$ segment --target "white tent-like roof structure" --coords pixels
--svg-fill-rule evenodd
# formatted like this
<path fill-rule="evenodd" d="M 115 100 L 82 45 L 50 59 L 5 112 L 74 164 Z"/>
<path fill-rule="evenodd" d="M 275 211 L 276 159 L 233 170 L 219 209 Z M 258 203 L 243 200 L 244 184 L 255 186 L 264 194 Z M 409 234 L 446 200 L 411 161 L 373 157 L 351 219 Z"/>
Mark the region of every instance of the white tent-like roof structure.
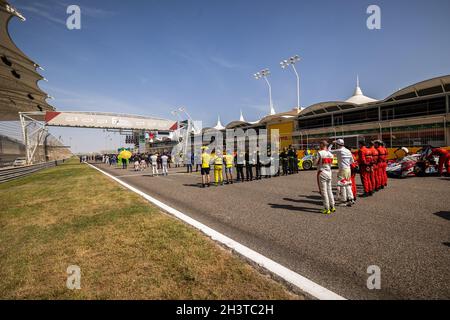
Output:
<path fill-rule="evenodd" d="M 360 87 L 359 78 L 359 76 L 357 76 L 357 82 L 355 90 L 353 96 L 346 100 L 345 102 L 356 104 L 358 105 L 365 104 L 373 102 L 375 102 L 378 100 L 365 96 L 363 93 Z"/>
<path fill-rule="evenodd" d="M 239 121 L 242 122 L 246 122 L 243 115 L 242 110 L 240 110 L 240 117 Z"/>
<path fill-rule="evenodd" d="M 225 128 L 222 124 L 220 118 L 220 116 L 218 116 L 218 118 L 217 123 L 215 127 L 212 128 L 219 131 L 221 130 L 224 130 Z"/>

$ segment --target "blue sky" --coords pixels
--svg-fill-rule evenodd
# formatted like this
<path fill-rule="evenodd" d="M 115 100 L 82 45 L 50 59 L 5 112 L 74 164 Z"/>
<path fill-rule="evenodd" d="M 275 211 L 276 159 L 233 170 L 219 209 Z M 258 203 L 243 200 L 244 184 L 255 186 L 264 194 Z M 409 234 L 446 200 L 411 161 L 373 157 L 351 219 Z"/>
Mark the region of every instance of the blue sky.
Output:
<path fill-rule="evenodd" d="M 296 105 L 296 85 L 294 72 L 280 69 L 279 61 L 298 53 L 303 59 L 297 66 L 301 76 L 301 105 L 306 106 L 322 101 L 346 99 L 353 93 L 357 73 L 365 94 L 378 99 L 383 99 L 399 88 L 429 78 L 450 73 L 450 14 L 450 0 L 416 1 L 399 0 L 395 1 L 336 0 L 324 1 L 235 1 L 155 0 L 137 1 L 96 0 L 69 2 L 53 0 L 35 2 L 30 0 L 10 0 L 27 17 L 26 23 L 15 19 L 10 23 L 10 32 L 17 45 L 28 55 L 45 68 L 43 75 L 50 81 L 39 85 L 56 99 L 50 103 L 62 110 L 110 111 L 172 118 L 170 111 L 181 105 L 186 106 L 193 118 L 204 121 L 205 125 L 214 124 L 219 113 L 224 123 L 238 119 L 240 108 L 248 120 L 256 120 L 268 113 L 268 93 L 264 81 L 255 81 L 252 75 L 263 68 L 270 68 L 275 111 L 287 111 Z M 70 137 L 75 151 L 94 151 L 105 146 L 104 134 L 99 135 L 96 130 L 54 129 L 55 134 Z M 64 24 L 67 18 L 66 9 L 69 4 L 77 4 L 82 9 L 82 30 L 68 30 Z M 372 3 L 381 7 L 381 30 L 368 30 L 366 9 Z M 114 137 L 115 145 L 119 143 L 118 137 Z"/>

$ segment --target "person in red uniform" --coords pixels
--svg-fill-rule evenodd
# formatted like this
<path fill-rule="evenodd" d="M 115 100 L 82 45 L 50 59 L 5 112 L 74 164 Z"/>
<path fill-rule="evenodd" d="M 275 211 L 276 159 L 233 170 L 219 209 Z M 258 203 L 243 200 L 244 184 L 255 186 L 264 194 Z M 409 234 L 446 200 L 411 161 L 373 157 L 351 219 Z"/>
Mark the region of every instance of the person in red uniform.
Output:
<path fill-rule="evenodd" d="M 372 196 L 372 184 L 370 175 L 372 162 L 372 156 L 370 150 L 366 146 L 365 141 L 360 141 L 359 143 L 358 162 L 360 174 L 361 181 L 363 185 L 364 189 L 364 193 L 362 197 Z"/>
<path fill-rule="evenodd" d="M 356 201 L 357 197 L 356 175 L 356 174 L 358 170 L 358 156 L 357 158 L 358 153 L 357 150 L 356 152 L 352 152 L 353 159 L 354 161 L 350 166 L 351 170 L 351 174 L 352 190 L 354 201 Z"/>
<path fill-rule="evenodd" d="M 376 142 L 375 140 L 375 147 L 378 151 L 378 172 L 379 186 L 382 190 L 383 189 L 388 186 L 387 185 L 387 171 L 386 173 L 387 165 L 387 158 L 388 154 L 387 150 L 384 146 L 384 144 L 381 140 L 377 140 Z"/>
<path fill-rule="evenodd" d="M 432 158 L 434 156 L 439 156 L 439 175 L 442 176 L 443 170 L 444 165 L 445 165 L 447 173 L 447 175 L 450 175 L 450 153 L 448 150 L 441 148 L 433 148 L 431 153 L 428 157 L 428 158 Z"/>
<path fill-rule="evenodd" d="M 373 141 L 372 140 L 369 144 L 369 149 L 371 153 L 372 157 L 372 169 L 371 174 L 372 188 L 372 192 L 376 192 L 380 190 L 378 163 L 379 159 L 379 154 L 377 149 L 376 149 Z"/>

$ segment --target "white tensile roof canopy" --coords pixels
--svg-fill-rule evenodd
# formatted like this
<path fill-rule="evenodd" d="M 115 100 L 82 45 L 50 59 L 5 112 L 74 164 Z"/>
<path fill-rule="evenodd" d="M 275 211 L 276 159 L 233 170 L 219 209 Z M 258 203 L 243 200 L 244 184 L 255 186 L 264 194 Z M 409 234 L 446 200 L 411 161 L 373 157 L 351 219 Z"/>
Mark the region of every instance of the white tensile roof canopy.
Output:
<path fill-rule="evenodd" d="M 365 96 L 362 91 L 359 82 L 359 76 L 357 76 L 357 82 L 355 90 L 353 96 L 352 96 L 344 102 L 347 102 L 360 105 L 360 104 L 364 104 L 374 102 L 375 102 L 378 100 Z"/>

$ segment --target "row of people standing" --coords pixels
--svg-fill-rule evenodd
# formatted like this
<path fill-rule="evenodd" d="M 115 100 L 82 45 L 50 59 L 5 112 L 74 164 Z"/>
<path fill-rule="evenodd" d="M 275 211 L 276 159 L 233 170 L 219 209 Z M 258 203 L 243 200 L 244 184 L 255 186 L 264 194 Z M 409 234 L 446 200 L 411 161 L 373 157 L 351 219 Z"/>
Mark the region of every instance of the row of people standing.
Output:
<path fill-rule="evenodd" d="M 170 168 L 171 158 L 170 154 L 164 153 L 155 153 L 153 154 L 133 154 L 129 159 L 121 158 L 115 154 L 109 154 L 103 156 L 103 162 L 111 166 L 121 165 L 123 170 L 128 168 L 128 163 L 130 162 L 134 164 L 134 171 L 143 171 L 147 168 L 152 168 L 152 175 L 159 175 L 159 170 L 162 170 L 162 175 L 168 175 L 168 168 Z"/>
<path fill-rule="evenodd" d="M 282 170 L 282 175 L 287 175 L 297 173 L 299 172 L 298 163 L 298 156 L 296 151 L 291 144 L 288 148 L 284 148 L 280 153 L 280 156 L 279 154 Z"/>
<path fill-rule="evenodd" d="M 320 149 L 313 159 L 317 167 L 317 180 L 320 193 L 322 197 L 324 207 L 322 211 L 323 214 L 330 214 L 336 212 L 336 204 L 332 189 L 332 173 L 331 169 L 334 157 L 336 155 L 339 170 L 337 176 L 337 198 L 341 201 L 343 206 L 351 206 L 355 204 L 357 198 L 356 175 L 359 171 L 364 190 L 362 197 L 368 197 L 381 190 L 387 187 L 388 180 L 386 171 L 388 153 L 382 141 L 378 140 L 371 142 L 367 147 L 364 141 L 359 142 L 359 150 L 353 153 L 346 147 L 343 139 L 339 139 L 330 144 L 325 140 L 320 143 Z"/>
<path fill-rule="evenodd" d="M 358 162 L 360 175 L 364 190 L 362 197 L 368 197 L 381 190 L 387 187 L 388 179 L 386 170 L 387 168 L 387 164 L 388 152 L 382 141 L 376 140 L 367 144 L 363 141 L 359 141 Z"/>
<path fill-rule="evenodd" d="M 211 185 L 210 176 L 211 169 L 213 169 L 214 178 L 214 182 L 216 186 L 227 184 L 233 184 L 233 181 L 240 182 L 258 180 L 265 178 L 269 178 L 280 175 L 279 166 L 275 169 L 273 165 L 273 158 L 269 157 L 269 161 L 261 162 L 259 151 L 252 154 L 247 152 L 240 154 L 228 152 L 221 153 L 214 150 L 209 154 L 206 147 L 202 147 L 201 164 L 202 187 L 208 187 Z M 298 165 L 294 165 L 297 169 L 285 164 L 289 168 L 282 172 L 288 174 L 298 173 Z M 282 164 L 288 161 L 284 154 L 280 155 Z M 233 178 L 233 168 L 236 168 L 236 179 Z M 298 163 L 296 154 L 292 162 Z M 192 172 L 192 169 L 188 167 L 188 172 Z M 296 153 L 295 149 L 289 148 Z"/>

